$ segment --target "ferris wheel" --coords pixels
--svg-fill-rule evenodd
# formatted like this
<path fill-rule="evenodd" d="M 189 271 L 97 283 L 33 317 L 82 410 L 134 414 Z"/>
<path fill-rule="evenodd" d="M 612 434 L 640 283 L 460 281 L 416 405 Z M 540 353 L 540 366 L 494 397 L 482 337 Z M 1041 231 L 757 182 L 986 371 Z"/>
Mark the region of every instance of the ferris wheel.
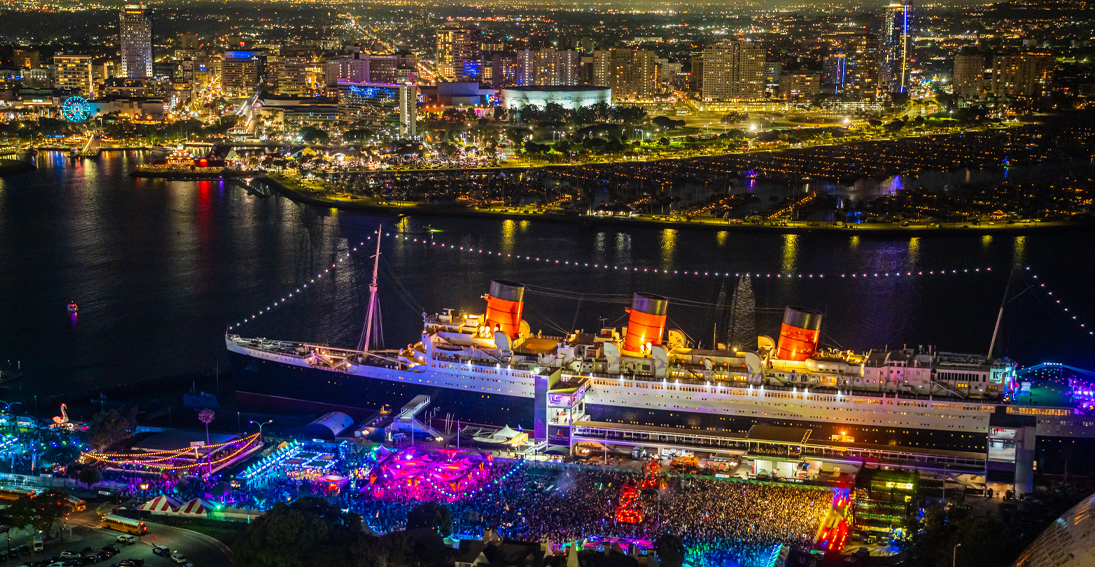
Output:
<path fill-rule="evenodd" d="M 72 96 L 65 100 L 61 107 L 61 115 L 66 121 L 76 123 L 83 122 L 89 118 L 91 113 L 91 107 L 87 100 L 79 96 Z"/>

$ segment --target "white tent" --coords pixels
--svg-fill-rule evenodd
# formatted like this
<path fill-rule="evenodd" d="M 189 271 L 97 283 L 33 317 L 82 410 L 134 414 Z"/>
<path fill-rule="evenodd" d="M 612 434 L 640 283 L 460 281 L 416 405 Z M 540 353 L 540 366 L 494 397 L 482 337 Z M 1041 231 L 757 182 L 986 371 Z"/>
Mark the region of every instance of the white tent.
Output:
<path fill-rule="evenodd" d="M 200 498 L 196 498 L 177 508 L 177 514 L 181 516 L 196 516 L 205 517 L 214 509 L 214 505 Z"/>
<path fill-rule="evenodd" d="M 491 436 L 499 441 L 507 441 L 518 435 L 518 432 L 510 428 L 507 424 L 500 430 L 495 433 Z"/>
<path fill-rule="evenodd" d="M 177 499 L 167 496 L 161 495 L 152 500 L 145 503 L 138 508 L 140 511 L 147 511 L 156 514 L 174 514 L 182 503 Z"/>

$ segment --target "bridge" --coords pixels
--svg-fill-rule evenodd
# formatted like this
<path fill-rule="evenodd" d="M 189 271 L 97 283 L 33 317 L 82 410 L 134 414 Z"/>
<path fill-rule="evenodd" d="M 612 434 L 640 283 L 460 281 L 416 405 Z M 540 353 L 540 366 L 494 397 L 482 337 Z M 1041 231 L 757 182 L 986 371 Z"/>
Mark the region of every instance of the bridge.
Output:
<path fill-rule="evenodd" d="M 419 421 L 416 417 L 431 403 L 431 398 L 426 395 L 418 395 L 404 406 L 388 428 L 392 432 L 404 432 L 413 435 L 416 431 L 424 433 L 432 438 L 442 437 L 442 434 L 433 428 Z"/>
<path fill-rule="evenodd" d="M 101 151 L 101 137 L 98 135 L 93 135 L 82 148 L 76 153 L 81 157 L 98 157 Z"/>

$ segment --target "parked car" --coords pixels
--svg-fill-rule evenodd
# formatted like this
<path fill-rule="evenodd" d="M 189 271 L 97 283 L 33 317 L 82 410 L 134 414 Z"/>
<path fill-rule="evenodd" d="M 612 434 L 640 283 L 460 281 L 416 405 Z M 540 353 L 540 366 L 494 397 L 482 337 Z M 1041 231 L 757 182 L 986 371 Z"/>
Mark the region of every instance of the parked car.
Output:
<path fill-rule="evenodd" d="M 81 557 L 81 552 L 66 550 L 61 553 L 59 557 L 63 560 L 73 559 L 77 559 Z"/>
<path fill-rule="evenodd" d="M 184 565 L 187 561 L 184 555 L 181 551 L 176 551 L 170 554 L 170 559 L 177 564 Z"/>
<path fill-rule="evenodd" d="M 116 542 L 127 545 L 130 545 L 138 542 L 139 541 L 137 537 L 133 535 L 129 534 L 123 534 L 125 535 L 120 535 L 116 538 Z"/>
<path fill-rule="evenodd" d="M 167 557 L 171 555 L 171 550 L 167 547 L 163 546 L 153 545 L 153 554 L 163 557 Z"/>

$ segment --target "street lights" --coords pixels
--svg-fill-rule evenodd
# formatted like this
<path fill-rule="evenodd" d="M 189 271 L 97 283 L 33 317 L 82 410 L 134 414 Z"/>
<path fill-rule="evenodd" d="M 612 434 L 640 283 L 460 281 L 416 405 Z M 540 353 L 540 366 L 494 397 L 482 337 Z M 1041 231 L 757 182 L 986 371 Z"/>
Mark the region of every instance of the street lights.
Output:
<path fill-rule="evenodd" d="M 961 546 L 963 544 L 959 543 L 954 546 L 952 554 L 952 567 L 955 567 L 956 563 L 956 556 L 957 548 Z"/>
<path fill-rule="evenodd" d="M 11 415 L 10 408 L 15 405 L 22 405 L 21 402 L 7 402 L 0 399 L 0 404 L 4 405 L 4 413 L 9 415 L 9 429 L 14 428 L 15 424 L 10 421 Z"/>
<path fill-rule="evenodd" d="M 259 428 L 259 432 L 260 442 L 264 441 L 263 440 L 262 427 L 273 422 L 272 419 L 265 422 L 258 422 L 253 420 L 249 420 L 249 424 L 258 424 Z"/>

